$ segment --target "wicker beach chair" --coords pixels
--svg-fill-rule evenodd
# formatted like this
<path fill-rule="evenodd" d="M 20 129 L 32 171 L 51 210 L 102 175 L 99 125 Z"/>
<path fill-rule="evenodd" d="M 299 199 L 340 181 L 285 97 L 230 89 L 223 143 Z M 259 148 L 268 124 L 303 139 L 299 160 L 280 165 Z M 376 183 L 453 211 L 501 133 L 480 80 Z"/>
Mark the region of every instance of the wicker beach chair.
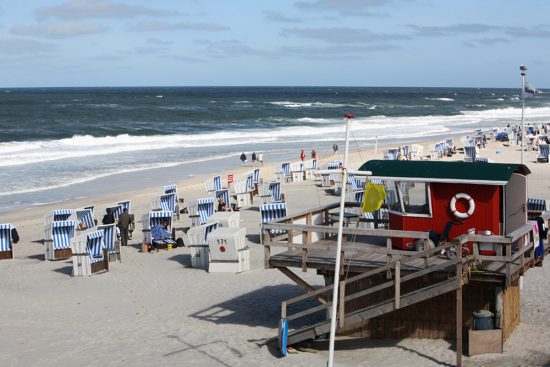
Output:
<path fill-rule="evenodd" d="M 109 270 L 109 259 L 103 238 L 104 238 L 104 230 L 96 230 L 94 231 L 88 231 L 84 232 L 75 238 L 71 246 L 73 254 L 72 260 L 73 262 L 73 276 L 89 276 L 95 273 L 101 272 Z"/>
<path fill-rule="evenodd" d="M 193 204 L 189 206 L 189 216 L 192 222 L 192 226 L 196 226 L 201 225 L 206 223 L 208 218 L 214 214 L 214 198 L 211 197 L 207 198 L 201 198 L 196 200 Z"/>
<path fill-rule="evenodd" d="M 76 218 L 78 225 L 77 224 L 77 229 L 89 229 L 95 227 L 96 224 L 93 215 L 93 211 L 90 209 L 81 208 L 83 209 L 77 209 L 75 210 Z"/>
<path fill-rule="evenodd" d="M 191 251 L 191 267 L 207 270 L 209 265 L 209 256 L 208 235 L 212 232 L 219 226 L 219 222 L 211 222 L 190 228 L 187 233 L 188 241 L 189 241 L 188 246 Z"/>
<path fill-rule="evenodd" d="M 464 149 L 464 161 L 467 162 L 475 162 L 477 153 L 476 152 L 476 147 L 474 146 L 465 146 Z"/>
<path fill-rule="evenodd" d="M 287 203 L 273 203 L 271 204 L 264 204 L 260 205 L 261 222 L 260 227 L 262 241 L 265 240 L 264 235 L 263 225 L 272 221 L 278 219 L 286 217 L 287 213 Z M 286 230 L 274 229 L 270 229 L 268 234 L 272 235 L 283 234 L 287 232 Z"/>
<path fill-rule="evenodd" d="M 45 258 L 48 260 L 53 260 L 66 259 L 72 257 L 71 246 L 71 241 L 75 234 L 76 221 L 72 220 L 65 221 L 52 221 L 45 229 L 45 236 L 44 240 L 45 250 Z"/>
<path fill-rule="evenodd" d="M 151 232 L 152 228 L 158 225 L 162 225 L 165 221 L 168 225 L 166 231 L 172 233 L 173 233 L 172 227 L 173 225 L 173 212 L 167 211 L 152 211 L 147 214 L 143 216 L 142 221 L 143 244 L 152 245 L 157 248 L 166 248 L 168 244 L 172 244 L 176 242 L 172 239 L 167 239 L 163 241 L 153 241 Z"/>
<path fill-rule="evenodd" d="M 117 229 L 114 224 L 108 224 L 106 225 L 98 225 L 97 228 L 98 231 L 103 231 L 103 238 L 104 246 L 107 251 L 109 255 L 109 261 L 117 261 L 121 262 L 121 251 L 120 242 L 117 233 Z"/>
<path fill-rule="evenodd" d="M 537 162 L 542 163 L 548 163 L 549 161 L 549 145 L 547 144 L 540 144 L 539 147 L 539 153 L 537 157 Z"/>
<path fill-rule="evenodd" d="M 11 224 L 0 224 L 0 260 L 7 259 L 13 259 L 13 243 L 12 232 L 15 227 Z"/>

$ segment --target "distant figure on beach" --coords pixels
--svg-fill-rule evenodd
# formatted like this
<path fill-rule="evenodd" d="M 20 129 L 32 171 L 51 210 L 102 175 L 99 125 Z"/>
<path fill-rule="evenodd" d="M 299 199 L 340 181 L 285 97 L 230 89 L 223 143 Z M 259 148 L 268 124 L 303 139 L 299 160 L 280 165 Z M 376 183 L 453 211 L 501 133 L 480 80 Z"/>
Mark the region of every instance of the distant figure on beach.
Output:
<path fill-rule="evenodd" d="M 107 224 L 114 224 L 115 222 L 115 218 L 110 208 L 108 208 L 106 209 L 106 213 L 103 217 L 102 220 L 102 224 L 106 225 Z"/>
<path fill-rule="evenodd" d="M 261 165 L 263 166 L 263 153 L 259 153 L 257 157 L 258 161 L 260 164 Z"/>
<path fill-rule="evenodd" d="M 301 162 L 302 161 L 304 161 L 306 156 L 304 151 L 302 148 L 300 155 Z"/>
<path fill-rule="evenodd" d="M 252 164 L 254 165 L 256 163 L 257 157 L 255 152 L 253 152 L 251 156 Z"/>
<path fill-rule="evenodd" d="M 338 146 L 337 144 L 333 144 L 333 153 L 335 156 L 338 150 Z"/>
<path fill-rule="evenodd" d="M 131 216 L 127 213 L 127 209 L 125 208 L 124 207 L 122 214 L 119 216 L 118 225 L 120 232 L 121 240 L 121 244 L 122 246 L 126 246 L 128 245 L 129 233 L 129 227 L 133 220 Z"/>
<path fill-rule="evenodd" d="M 318 158 L 318 154 L 316 150 L 314 148 L 311 153 L 311 158 L 317 160 Z"/>
<path fill-rule="evenodd" d="M 245 153 L 243 152 L 240 157 L 240 161 L 241 159 L 243 166 L 246 162 L 247 158 Z"/>

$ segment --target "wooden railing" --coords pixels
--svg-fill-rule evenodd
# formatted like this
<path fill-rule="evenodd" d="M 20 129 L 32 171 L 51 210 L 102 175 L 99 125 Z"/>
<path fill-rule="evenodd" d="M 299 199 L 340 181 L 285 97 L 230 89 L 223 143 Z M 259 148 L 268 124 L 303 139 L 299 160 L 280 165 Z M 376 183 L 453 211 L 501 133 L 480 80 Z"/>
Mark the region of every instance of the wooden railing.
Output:
<path fill-rule="evenodd" d="M 338 323 L 339 327 L 345 326 L 345 303 L 383 290 L 394 286 L 394 309 L 399 309 L 401 306 L 401 284 L 419 277 L 451 267 L 454 267 L 456 283 L 457 288 L 462 285 L 462 268 L 464 260 L 459 252 L 458 257 L 454 259 L 450 259 L 434 265 L 428 265 L 424 269 L 402 276 L 401 271 L 402 264 L 403 265 L 420 258 L 428 258 L 434 254 L 438 254 L 449 249 L 455 243 L 446 243 L 442 245 L 423 252 L 407 252 L 407 255 L 402 255 L 383 266 L 340 281 L 339 289 L 338 312 Z M 281 318 L 290 321 L 302 318 L 324 310 L 330 309 L 332 306 L 331 293 L 334 285 L 330 285 L 290 299 L 281 303 Z M 361 291 L 346 295 L 346 286 L 358 281 L 393 270 L 393 279 Z M 300 302 L 320 297 L 325 296 L 329 301 L 302 311 L 291 314 L 288 311 L 288 306 Z"/>

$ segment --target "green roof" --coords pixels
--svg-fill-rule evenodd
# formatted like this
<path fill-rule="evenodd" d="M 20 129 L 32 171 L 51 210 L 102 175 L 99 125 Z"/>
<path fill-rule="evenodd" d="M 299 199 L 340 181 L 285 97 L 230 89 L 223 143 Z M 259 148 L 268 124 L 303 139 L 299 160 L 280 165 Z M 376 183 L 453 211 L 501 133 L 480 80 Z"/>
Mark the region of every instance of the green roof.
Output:
<path fill-rule="evenodd" d="M 517 173 L 525 176 L 531 173 L 527 166 L 520 164 L 503 163 L 467 162 L 429 161 L 372 160 L 366 162 L 360 167 L 359 171 L 371 171 L 373 177 L 398 180 L 400 179 L 409 181 L 412 180 L 424 182 L 457 182 L 477 184 L 505 185 L 510 179 L 513 173 Z"/>

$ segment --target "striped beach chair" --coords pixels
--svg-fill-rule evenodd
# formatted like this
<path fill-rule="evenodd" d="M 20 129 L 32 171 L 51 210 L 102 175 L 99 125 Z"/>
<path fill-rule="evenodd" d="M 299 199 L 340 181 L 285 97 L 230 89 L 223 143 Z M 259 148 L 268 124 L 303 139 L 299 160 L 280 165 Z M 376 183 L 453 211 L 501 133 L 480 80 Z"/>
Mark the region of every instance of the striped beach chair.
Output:
<path fill-rule="evenodd" d="M 69 219 L 73 213 L 72 209 L 57 209 L 59 210 L 54 210 L 53 215 L 53 220 L 51 221 L 65 221 Z"/>
<path fill-rule="evenodd" d="M 281 181 L 289 182 L 292 178 L 291 169 L 291 164 L 288 162 L 286 162 L 281 164 L 282 171 L 283 175 Z"/>
<path fill-rule="evenodd" d="M 143 238 L 143 244 L 151 244 L 152 242 L 151 229 L 157 225 L 161 225 L 165 222 L 168 224 L 167 229 L 168 232 L 172 232 L 172 227 L 173 223 L 172 219 L 173 217 L 173 213 L 169 211 L 152 211 L 147 214 L 143 216 L 142 220 L 143 230 L 142 228 Z"/>
<path fill-rule="evenodd" d="M 121 253 L 120 242 L 118 238 L 117 231 L 115 224 L 109 224 L 105 225 L 98 225 L 97 228 L 98 231 L 103 231 L 103 240 L 105 248 L 108 252 L 110 261 L 117 261 L 121 262 Z"/>
<path fill-rule="evenodd" d="M 96 225 L 93 216 L 93 211 L 90 209 L 76 209 L 75 212 L 78 225 L 77 224 L 77 229 L 88 229 L 92 228 Z"/>
<path fill-rule="evenodd" d="M 476 158 L 476 147 L 474 146 L 465 146 L 464 149 L 464 161 L 467 162 L 474 162 Z"/>
<path fill-rule="evenodd" d="M 13 248 L 12 231 L 15 227 L 11 224 L 0 224 L 0 260 L 7 259 L 13 259 Z"/>
<path fill-rule="evenodd" d="M 113 213 L 115 220 L 118 220 L 119 217 L 122 212 L 122 206 L 118 204 L 112 204 L 112 205 L 107 207 L 106 210 L 107 211 L 111 211 L 109 212 Z"/>
<path fill-rule="evenodd" d="M 173 213 L 175 212 L 176 194 L 174 193 L 170 193 L 166 194 L 162 194 L 160 197 L 160 209 L 163 211 L 169 211 Z"/>
<path fill-rule="evenodd" d="M 131 208 L 131 200 L 124 200 L 122 201 L 118 201 L 117 203 L 122 209 L 126 209 L 128 214 L 132 213 Z"/>
<path fill-rule="evenodd" d="M 258 168 L 253 170 L 253 183 L 257 185 L 260 181 L 260 169 Z"/>
<path fill-rule="evenodd" d="M 287 213 L 287 207 L 286 203 L 274 203 L 270 204 L 264 204 L 260 205 L 261 223 L 261 237 L 263 238 L 264 235 L 263 224 L 268 223 L 277 219 L 286 217 Z M 286 230 L 274 229 L 270 229 L 268 234 L 272 235 L 283 234 L 287 232 Z"/>
<path fill-rule="evenodd" d="M 53 260 L 66 259 L 72 257 L 71 246 L 71 241 L 75 234 L 76 221 L 72 220 L 66 221 L 53 221 L 50 226 L 45 229 L 45 239 L 44 243 L 45 247 L 45 258 L 48 260 Z"/>
<path fill-rule="evenodd" d="M 177 195 L 177 186 L 175 184 L 171 184 L 163 187 L 163 193 L 166 194 L 170 194 L 172 193 Z"/>
<path fill-rule="evenodd" d="M 75 238 L 72 245 L 73 259 L 73 276 L 89 276 L 95 273 L 109 270 L 109 263 L 104 241 L 104 230 L 96 230 L 94 231 L 88 231 Z"/>
<path fill-rule="evenodd" d="M 230 199 L 229 190 L 227 189 L 216 190 L 216 200 L 218 200 L 221 198 L 223 198 L 224 202 L 225 202 L 227 207 L 232 208 L 232 204 Z"/>
<path fill-rule="evenodd" d="M 196 203 L 197 207 L 197 212 L 199 219 L 199 223 L 195 224 L 197 225 L 206 223 L 208 218 L 214 214 L 214 198 L 200 198 L 202 199 L 197 199 Z"/>
<path fill-rule="evenodd" d="M 221 176 L 215 176 L 213 177 L 208 179 L 204 181 L 203 185 L 206 191 L 209 192 L 213 192 L 222 189 L 222 185 Z"/>
<path fill-rule="evenodd" d="M 538 216 L 540 215 L 547 210 L 546 204 L 546 200 L 544 199 L 528 198 L 527 203 L 527 209 L 528 217 L 529 219 L 533 219 Z"/>
<path fill-rule="evenodd" d="M 548 163 L 549 161 L 549 145 L 547 144 L 540 144 L 539 147 L 539 153 L 537 157 L 537 162 L 542 163 Z"/>

